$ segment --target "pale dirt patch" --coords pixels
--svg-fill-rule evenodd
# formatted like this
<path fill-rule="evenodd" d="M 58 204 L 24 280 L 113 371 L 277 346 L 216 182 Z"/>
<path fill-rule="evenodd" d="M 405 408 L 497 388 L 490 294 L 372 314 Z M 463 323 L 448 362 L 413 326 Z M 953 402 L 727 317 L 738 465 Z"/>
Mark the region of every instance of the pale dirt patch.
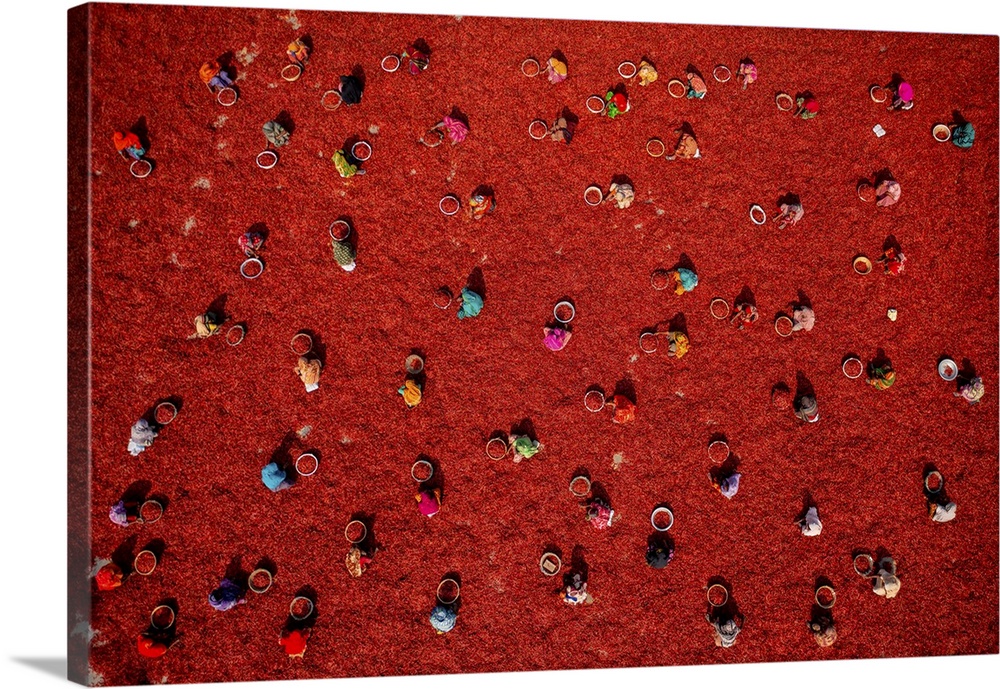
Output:
<path fill-rule="evenodd" d="M 298 438 L 305 439 L 309 435 L 312 430 L 312 426 L 307 425 L 300 428 L 297 432 Z"/>
<path fill-rule="evenodd" d="M 251 43 L 251 48 L 244 47 L 235 52 L 235 58 L 239 63 L 245 67 L 250 65 L 260 53 L 260 50 L 256 44 L 257 43 Z M 240 73 L 239 78 L 243 78 L 243 73 Z"/>
<path fill-rule="evenodd" d="M 380 128 L 376 125 L 373 124 L 368 128 L 368 132 L 373 135 L 378 135 L 380 131 Z"/>
<path fill-rule="evenodd" d="M 192 188 L 205 189 L 210 189 L 211 185 L 210 180 L 206 178 L 203 177 L 199 178 L 193 183 Z"/>
<path fill-rule="evenodd" d="M 624 457 L 623 453 L 619 452 L 614 454 L 612 460 L 612 464 L 611 468 L 615 471 L 619 471 L 624 465 L 629 463 L 627 459 Z"/>
<path fill-rule="evenodd" d="M 298 30 L 302 27 L 301 23 L 296 16 L 296 10 L 289 10 L 287 15 L 279 15 L 279 19 L 283 20 L 290 25 L 293 30 Z"/>
<path fill-rule="evenodd" d="M 196 226 L 196 221 L 195 217 L 191 216 L 185 222 L 182 229 L 182 234 L 187 237 L 190 231 Z"/>

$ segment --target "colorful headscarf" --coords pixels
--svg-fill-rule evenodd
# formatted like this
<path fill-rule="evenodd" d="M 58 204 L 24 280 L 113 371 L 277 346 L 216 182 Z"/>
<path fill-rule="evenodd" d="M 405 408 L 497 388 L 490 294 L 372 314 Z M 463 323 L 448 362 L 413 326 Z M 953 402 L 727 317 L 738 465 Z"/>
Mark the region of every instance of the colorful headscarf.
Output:
<path fill-rule="evenodd" d="M 518 436 L 513 443 L 514 454 L 526 459 L 531 458 L 540 451 L 541 445 L 537 440 L 533 440 L 527 436 Z"/>
<path fill-rule="evenodd" d="M 689 98 L 703 99 L 707 92 L 707 86 L 702 78 L 693 72 L 688 72 L 686 76 L 687 76 L 689 87 L 686 95 Z"/>
<path fill-rule="evenodd" d="M 290 136 L 289 132 L 280 124 L 275 121 L 269 121 L 262 126 L 262 131 L 267 141 L 276 147 L 281 147 L 288 143 Z"/>
<path fill-rule="evenodd" d="M 690 342 L 688 336 L 682 332 L 669 332 L 668 337 L 670 342 L 669 349 L 669 355 L 677 358 L 681 358 L 690 350 Z"/>
<path fill-rule="evenodd" d="M 262 481 L 271 492 L 276 492 L 287 486 L 285 480 L 287 475 L 285 471 L 281 469 L 277 463 L 271 462 L 262 468 L 261 473 Z"/>
<path fill-rule="evenodd" d="M 973 145 L 975 137 L 975 131 L 973 125 L 969 122 L 965 122 L 955 128 L 952 134 L 952 143 L 960 148 L 967 149 Z"/>
<path fill-rule="evenodd" d="M 430 616 L 430 625 L 439 633 L 445 633 L 450 631 L 455 627 L 457 619 L 457 614 L 452 606 L 447 606 L 439 604 L 432 609 Z"/>
<path fill-rule="evenodd" d="M 654 67 L 647 61 L 644 60 L 640 62 L 638 70 L 638 76 L 640 80 L 640 85 L 644 87 L 654 82 L 658 79 L 658 74 Z"/>
<path fill-rule="evenodd" d="M 497 205 L 495 199 L 492 195 L 484 194 L 475 194 L 470 199 L 469 204 L 473 219 L 477 220 L 481 219 L 493 211 Z"/>
<path fill-rule="evenodd" d="M 300 630 L 283 630 L 279 639 L 279 645 L 283 647 L 287 655 L 294 658 L 300 658 L 304 656 L 310 632 L 309 628 Z"/>
<path fill-rule="evenodd" d="M 622 93 L 617 93 L 613 91 L 608 91 L 605 97 L 606 107 L 606 114 L 612 119 L 621 114 L 628 111 L 629 107 L 629 103 L 627 97 Z"/>
<path fill-rule="evenodd" d="M 876 390 L 885 390 L 889 388 L 894 384 L 896 376 L 895 372 L 888 366 L 878 367 L 872 369 L 868 381 Z"/>
<path fill-rule="evenodd" d="M 685 268 L 680 268 L 673 272 L 673 276 L 677 283 L 675 290 L 677 295 L 692 291 L 698 285 L 698 276 L 692 271 Z"/>
<path fill-rule="evenodd" d="M 464 141 L 469 132 L 469 128 L 461 121 L 446 115 L 443 118 L 441 125 L 451 140 L 456 143 Z"/>
<path fill-rule="evenodd" d="M 226 577 L 220 583 L 219 587 L 210 593 L 208 598 L 211 606 L 216 610 L 222 612 L 229 610 L 244 602 L 242 587 Z"/>
<path fill-rule="evenodd" d="M 418 509 L 423 516 L 432 517 L 438 513 L 440 509 L 439 491 L 421 491 L 417 494 L 416 498 L 418 505 Z"/>
<path fill-rule="evenodd" d="M 479 315 L 484 305 L 484 301 L 482 297 L 468 288 L 463 288 L 459 297 L 460 307 L 457 315 L 459 319 L 474 317 Z"/>
<path fill-rule="evenodd" d="M 744 88 L 757 80 L 758 76 L 758 72 L 754 63 L 747 61 L 741 61 L 739 65 L 738 72 L 744 79 Z"/>
<path fill-rule="evenodd" d="M 116 564 L 109 562 L 101 567 L 95 576 L 95 580 L 98 590 L 103 591 L 109 591 L 121 586 L 123 581 L 123 572 Z"/>
<path fill-rule="evenodd" d="M 609 188 L 610 193 L 613 194 L 614 201 L 619 209 L 624 209 L 630 207 L 635 197 L 633 186 L 624 182 L 623 184 L 612 183 Z"/>
<path fill-rule="evenodd" d="M 111 507 L 109 511 L 109 517 L 112 522 L 121 527 L 127 527 L 129 523 L 124 501 L 122 500 Z"/>
<path fill-rule="evenodd" d="M 792 331 L 804 330 L 808 332 L 814 327 L 815 319 L 814 311 L 809 307 L 801 306 L 794 309 L 792 316 L 793 324 Z"/>
<path fill-rule="evenodd" d="M 399 388 L 397 392 L 403 396 L 404 402 L 408 408 L 413 408 L 421 402 L 422 398 L 422 392 L 420 387 L 414 380 L 407 379 L 402 387 Z"/>
<path fill-rule="evenodd" d="M 335 261 L 346 271 L 351 272 L 356 266 L 355 260 L 356 258 L 356 252 L 353 246 L 350 242 L 344 241 L 332 240 L 331 242 Z"/>
<path fill-rule="evenodd" d="M 543 343 L 550 351 L 559 351 L 567 345 L 571 336 L 570 332 L 558 327 L 553 328 L 545 327 L 543 330 L 544 334 Z"/>
<path fill-rule="evenodd" d="M 613 400 L 614 413 L 612 420 L 614 423 L 623 424 L 631 423 L 635 420 L 636 406 L 628 398 L 623 395 L 614 395 Z"/>
<path fill-rule="evenodd" d="M 610 526 L 613 516 L 613 511 L 607 503 L 600 499 L 594 497 L 587 506 L 586 520 L 598 530 L 603 530 Z"/>
<path fill-rule="evenodd" d="M 971 404 L 978 403 L 984 394 L 984 386 L 981 377 L 975 377 L 966 384 L 962 386 L 956 395 L 961 397 Z"/>
<path fill-rule="evenodd" d="M 332 155 L 332 160 L 340 176 L 344 178 L 349 178 L 357 174 L 358 170 L 358 166 L 351 162 L 349 162 L 343 150 L 338 150 Z"/>
<path fill-rule="evenodd" d="M 738 492 L 741 475 L 740 473 L 733 473 L 719 482 L 718 489 L 722 495 L 729 499 L 735 496 Z"/>
<path fill-rule="evenodd" d="M 547 64 L 546 70 L 548 80 L 553 84 L 563 82 L 568 76 L 568 68 L 566 64 L 554 57 L 550 57 Z"/>
<path fill-rule="evenodd" d="M 402 52 L 402 58 L 408 60 L 408 71 L 413 75 L 417 75 L 429 66 L 429 56 L 424 53 L 411 44 Z"/>
<path fill-rule="evenodd" d="M 221 68 L 218 62 L 212 60 L 204 63 L 199 70 L 199 76 L 206 85 L 220 72 Z"/>

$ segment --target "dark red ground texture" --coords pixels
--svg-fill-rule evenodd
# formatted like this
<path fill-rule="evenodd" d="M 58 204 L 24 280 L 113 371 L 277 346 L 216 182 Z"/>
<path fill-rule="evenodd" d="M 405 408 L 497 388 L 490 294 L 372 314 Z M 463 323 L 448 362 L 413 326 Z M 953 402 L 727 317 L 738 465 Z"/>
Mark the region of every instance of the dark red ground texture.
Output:
<path fill-rule="evenodd" d="M 97 5 L 92 11 L 93 557 L 162 539 L 166 549 L 157 572 L 93 598 L 91 668 L 107 684 L 467 672 L 985 653 L 998 652 L 997 38 L 828 31 Z M 285 435 L 308 425 L 314 429 L 301 446 L 321 453 L 320 472 L 277 495 L 264 489 L 259 472 Z M 584 551 L 595 605 L 575 609 L 561 603 L 537 562 L 547 544 Z M 227 613 L 214 612 L 206 599 L 235 557 L 246 570 L 266 556 L 279 567 L 273 590 Z M 692 62 L 704 73 L 747 56 L 757 62 L 761 80 L 746 91 L 711 80 L 704 102 L 669 98 L 665 83 Z M 586 113 L 585 98 L 618 83 L 617 64 L 646 54 L 662 75 L 648 88 L 631 87 L 632 111 L 615 121 Z M 705 585 L 716 575 L 727 580 L 747 624 L 735 648 L 716 649 L 705 619 Z M 318 615 L 305 659 L 289 661 L 276 642 L 292 596 L 304 585 L 315 589 Z M 144 480 L 170 500 L 162 521 L 121 530 L 106 512 L 130 484 Z M 154 604 L 176 598 L 181 643 L 158 661 L 139 658 L 133 645 Z M 617 517 L 609 532 L 591 529 L 566 485 L 581 465 L 609 492 Z M 609 389 L 628 380 L 637 392 L 638 420 L 622 428 L 583 408 L 583 393 L 594 383 Z M 348 577 L 343 526 L 356 512 L 371 514 L 381 550 L 362 579 Z M 713 433 L 726 434 L 744 473 L 740 493 L 729 502 L 709 486 L 706 446 Z M 545 450 L 520 465 L 485 457 L 485 438 L 529 418 Z M 902 593 L 887 602 L 851 569 L 854 549 L 884 550 L 897 559 Z M 138 459 L 126 454 L 129 426 L 160 398 L 181 398 L 180 415 Z M 111 134 L 144 118 L 156 169 L 146 180 L 134 180 L 112 147 Z M 639 353 L 638 334 L 683 313 L 694 348 L 682 361 Z M 673 506 L 676 559 L 662 572 L 644 565 L 649 511 L 663 500 Z M 819 649 L 806 631 L 816 579 L 828 576 L 838 590 L 836 646 Z M 222 294 L 228 315 L 249 327 L 244 344 L 188 340 L 193 318 Z M 409 467 L 421 452 L 436 460 L 444 482 L 444 510 L 431 520 L 417 514 Z M 459 290 L 476 267 L 485 275 L 486 305 L 479 318 L 462 321 L 432 305 L 437 286 Z M 219 107 L 197 77 L 200 63 L 232 50 L 242 99 L 232 108 Z M 794 390 L 799 372 L 815 387 L 822 420 L 806 426 L 770 405 L 771 386 L 783 382 Z M 463 602 L 455 631 L 437 636 L 427 622 L 438 580 L 450 570 L 461 575 Z M 305 394 L 288 341 L 300 328 L 315 332 L 326 362 L 320 391 Z M 881 347 L 899 372 L 897 385 L 883 393 L 840 373 L 845 353 L 871 359 Z M 970 407 L 935 372 L 942 354 L 971 362 L 986 384 L 983 403 Z M 438 213 L 438 198 L 451 191 L 465 199 L 480 183 L 494 186 L 499 207 L 482 223 Z M 747 333 L 710 318 L 711 297 L 735 298 L 746 285 L 754 294 L 763 319 Z M 644 154 L 647 137 L 665 138 L 685 120 L 694 128 L 704 159 L 668 162 Z M 850 259 L 859 252 L 875 257 L 893 234 L 910 260 L 901 278 L 854 275 Z M 928 519 L 921 477 L 929 462 L 942 470 L 959 515 L 943 526 Z M 620 173 L 634 180 L 637 202 L 628 210 L 586 207 L 581 192 Z M 800 194 L 806 218 L 789 231 L 751 225 L 746 208 L 758 202 L 770 212 L 787 192 Z M 468 116 L 472 134 L 458 147 L 423 148 L 416 139 L 455 105 Z M 295 121 L 291 140 L 270 172 L 255 167 L 263 124 L 283 111 Z M 358 270 L 346 274 L 333 262 L 326 226 L 341 214 L 352 218 L 358 236 Z M 683 252 L 696 266 L 701 284 L 683 297 L 650 289 L 650 271 L 675 264 Z M 240 278 L 237 238 L 256 222 L 266 224 L 265 274 L 253 282 Z M 780 340 L 769 323 L 802 290 L 818 316 L 814 331 Z M 889 210 L 858 201 L 855 184 L 885 167 L 902 183 L 902 200 Z M 554 302 L 567 295 L 577 304 L 571 344 L 554 354 L 540 344 Z M 571 146 L 528 139 L 528 122 L 551 117 L 565 105 L 581 118 Z M 417 76 L 381 71 L 380 59 L 420 37 L 433 49 L 429 70 Z M 352 135 L 373 142 L 367 176 L 342 180 L 328 158 Z M 409 411 L 396 393 L 411 347 L 427 354 L 425 401 Z M 367 78 L 363 104 L 326 112 L 319 97 L 358 64 Z M 866 91 L 895 73 L 915 85 L 916 108 L 889 114 Z M 968 152 L 933 141 L 929 129 L 957 111 L 975 124 L 978 140 Z M 564 52 L 571 77 L 559 86 L 521 76 L 521 59 Z M 315 44 L 312 62 L 298 83 L 279 79 L 286 43 L 305 33 Z M 776 91 L 815 93 L 821 115 L 802 122 L 774 108 Z M 826 527 L 819 538 L 803 538 L 793 523 L 809 494 Z"/>

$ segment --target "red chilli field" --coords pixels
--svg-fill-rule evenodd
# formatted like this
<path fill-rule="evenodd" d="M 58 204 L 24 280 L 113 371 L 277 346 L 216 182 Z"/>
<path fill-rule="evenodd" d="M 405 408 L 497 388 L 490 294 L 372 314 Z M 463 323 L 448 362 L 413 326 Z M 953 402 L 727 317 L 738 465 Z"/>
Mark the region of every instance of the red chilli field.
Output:
<path fill-rule="evenodd" d="M 164 547 L 157 569 L 92 598 L 91 681 L 118 684 L 998 653 L 998 286 L 997 37 L 984 37 L 194 8 L 97 5 L 92 10 L 92 557 L 128 560 L 151 541 Z M 229 612 L 214 612 L 207 598 L 231 565 L 247 572 L 266 557 L 277 566 L 273 587 Z M 586 560 L 594 605 L 573 608 L 558 599 L 560 579 L 541 576 L 538 559 L 550 544 Z M 587 113 L 585 99 L 621 82 L 616 66 L 647 55 L 661 76 L 648 87 L 626 82 L 632 110 L 614 120 Z M 261 469 L 286 437 L 308 426 L 288 452 L 316 451 L 320 470 L 278 494 L 261 484 Z M 706 585 L 723 577 L 747 622 L 733 649 L 716 648 L 706 617 Z M 142 480 L 168 501 L 162 520 L 121 529 L 106 516 L 129 486 Z M 289 659 L 277 642 L 293 596 L 308 586 L 318 613 L 304 659 Z M 141 658 L 135 646 L 154 606 L 172 599 L 180 643 L 159 660 Z M 610 495 L 616 518 L 608 531 L 594 530 L 567 486 L 580 466 Z M 544 447 L 532 460 L 489 460 L 485 439 L 527 418 Z M 126 453 L 130 424 L 168 396 L 181 401 L 179 415 L 138 458 Z M 851 566 L 856 549 L 894 557 L 902 587 L 895 600 L 880 599 Z M 134 179 L 112 146 L 112 134 L 143 119 L 155 168 L 147 179 Z M 348 576 L 344 527 L 359 512 L 369 516 L 380 550 L 362 578 Z M 726 435 L 744 478 L 732 501 L 711 488 L 707 444 L 716 433 Z M 673 563 L 658 572 L 644 562 L 652 508 L 665 501 L 675 513 Z M 637 420 L 622 426 L 583 407 L 584 392 L 591 386 L 634 388 Z M 444 488 L 442 511 L 430 520 L 418 514 L 409 467 L 422 453 L 433 459 Z M 806 627 L 820 576 L 836 587 L 837 644 L 820 649 Z M 187 339 L 195 317 L 222 297 L 226 316 L 248 328 L 243 344 Z M 682 361 L 639 351 L 638 335 L 683 316 L 692 347 Z M 450 571 L 461 576 L 462 605 L 454 631 L 438 636 L 427 622 L 439 580 Z M 435 289 L 447 284 L 456 295 L 477 268 L 485 284 L 485 307 L 477 319 L 434 308 Z M 198 78 L 201 63 L 230 51 L 241 100 L 222 108 Z M 873 359 L 881 348 L 897 370 L 897 384 L 881 392 L 840 372 L 845 354 Z M 312 332 L 325 365 L 319 391 L 305 393 L 288 341 L 302 329 Z M 438 199 L 450 192 L 464 200 L 483 183 L 494 188 L 498 207 L 482 221 L 439 213 Z M 770 401 L 776 383 L 796 390 L 800 379 L 814 387 L 822 418 L 807 425 Z M 921 483 L 928 464 L 940 470 L 959 512 L 950 524 L 932 523 Z M 969 405 L 936 372 L 943 354 L 976 371 L 986 386 L 981 404 Z M 708 312 L 714 296 L 732 300 L 749 287 L 761 320 L 743 333 Z M 275 169 L 261 170 L 253 161 L 266 144 L 260 127 L 284 111 L 295 127 Z M 417 139 L 455 106 L 469 118 L 470 136 L 457 146 L 423 147 Z M 891 234 L 909 258 L 902 276 L 854 274 L 853 256 L 878 257 Z M 563 297 L 576 303 L 572 342 L 559 353 L 542 347 L 542 329 Z M 676 265 L 683 253 L 697 269 L 699 285 L 682 296 L 650 288 L 650 272 Z M 858 200 L 856 183 L 885 168 L 902 186 L 900 202 L 888 209 Z M 644 153 L 650 136 L 671 144 L 684 121 L 696 134 L 702 159 L 667 161 Z M 329 157 L 353 135 L 372 142 L 366 175 L 342 180 Z M 887 112 L 867 91 L 896 73 L 914 85 L 916 106 L 908 112 Z M 421 37 L 433 52 L 423 74 L 384 73 L 379 60 Z M 357 270 L 344 273 L 333 260 L 327 227 L 342 215 L 356 228 Z M 529 139 L 528 122 L 551 119 L 565 106 L 580 119 L 571 145 Z M 367 81 L 361 105 L 325 111 L 320 97 L 359 64 Z M 747 208 L 757 202 L 772 216 L 786 193 L 800 195 L 806 216 L 792 228 L 751 224 Z M 424 401 L 409 411 L 398 394 L 406 356 L 416 348 L 426 357 Z M 814 305 L 816 328 L 783 340 L 772 329 L 774 316 L 802 297 Z M 262 277 L 243 280 L 238 238 L 259 222 L 267 227 Z M 583 190 L 629 176 L 637 197 L 628 209 L 584 204 Z M 521 75 L 524 57 L 546 58 L 556 48 L 565 54 L 570 78 L 559 85 Z M 953 122 L 953 110 L 974 124 L 978 141 L 967 151 L 931 138 L 933 124 Z M 281 80 L 286 44 L 304 34 L 314 41 L 311 62 L 297 83 Z M 674 99 L 666 87 L 691 62 L 707 77 L 705 100 Z M 761 76 L 748 90 L 712 79 L 712 68 L 752 57 Z M 774 107 L 777 91 L 815 93 L 820 115 L 806 122 Z M 794 524 L 808 498 L 819 508 L 823 535 L 805 539 Z"/>

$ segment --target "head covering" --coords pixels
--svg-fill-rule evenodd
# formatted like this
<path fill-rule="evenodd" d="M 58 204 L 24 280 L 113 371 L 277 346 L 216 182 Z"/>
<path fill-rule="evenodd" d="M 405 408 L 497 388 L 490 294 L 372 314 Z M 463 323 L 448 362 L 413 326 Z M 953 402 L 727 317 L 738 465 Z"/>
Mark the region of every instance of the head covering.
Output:
<path fill-rule="evenodd" d="M 413 379 L 407 379 L 402 387 L 399 388 L 397 392 L 403 396 L 404 402 L 408 408 L 413 408 L 421 402 L 422 398 L 422 392 L 420 387 Z"/>
<path fill-rule="evenodd" d="M 358 165 L 349 161 L 343 150 L 338 150 L 333 154 L 332 159 L 337 170 L 341 177 L 345 178 L 349 178 L 358 173 Z"/>
<path fill-rule="evenodd" d="M 971 147 L 974 143 L 975 133 L 973 125 L 969 122 L 965 122 L 954 129 L 952 136 L 952 143 L 958 147 L 966 149 Z"/>
<path fill-rule="evenodd" d="M 256 252 L 261 248 L 264 238 L 262 234 L 255 232 L 245 232 L 239 239 L 239 245 L 244 254 L 251 257 L 256 255 Z"/>
<path fill-rule="evenodd" d="M 647 61 L 644 60 L 640 62 L 638 70 L 638 76 L 640 80 L 640 85 L 645 86 L 656 81 L 658 78 L 658 74 L 654 67 Z"/>
<path fill-rule="evenodd" d="M 113 141 L 117 151 L 121 151 L 130 148 L 140 148 L 141 144 L 137 136 L 131 132 L 121 132 L 115 131 L 113 135 Z"/>
<path fill-rule="evenodd" d="M 679 268 L 675 273 L 677 284 L 675 291 L 677 295 L 692 291 L 698 283 L 698 276 L 692 271 L 685 268 Z"/>
<path fill-rule="evenodd" d="M 899 200 L 901 193 L 901 186 L 896 180 L 883 180 L 876 189 L 877 205 L 883 207 L 894 205 Z"/>
<path fill-rule="evenodd" d="M 123 527 L 127 527 L 129 523 L 124 501 L 120 501 L 112 506 L 109 511 L 109 517 L 112 522 Z"/>
<path fill-rule="evenodd" d="M 954 502 L 950 502 L 944 505 L 940 504 L 934 504 L 932 508 L 931 518 L 934 522 L 943 523 L 951 521 L 955 517 L 957 506 Z"/>
<path fill-rule="evenodd" d="M 902 82 L 898 88 L 898 95 L 901 100 L 906 101 L 912 101 L 914 96 L 913 87 L 907 82 Z"/>
<path fill-rule="evenodd" d="M 165 644 L 152 638 L 144 633 L 138 635 L 137 644 L 137 651 L 141 656 L 149 658 L 156 658 L 162 656 L 167 652 L 168 648 Z"/>
<path fill-rule="evenodd" d="M 99 591 L 108 591 L 121 586 L 123 579 L 123 572 L 116 564 L 109 562 L 100 568 L 95 577 L 95 581 Z"/>
<path fill-rule="evenodd" d="M 689 84 L 689 89 L 687 95 L 690 98 L 702 98 L 707 92 L 707 87 L 703 79 L 695 73 L 689 72 L 687 76 Z"/>
<path fill-rule="evenodd" d="M 280 147 L 288 143 L 290 135 L 286 129 L 276 121 L 269 121 L 263 125 L 262 130 L 267 141 L 276 147 Z"/>
<path fill-rule="evenodd" d="M 598 530 L 602 530 L 610 526 L 613 518 L 613 511 L 610 507 L 604 500 L 597 498 L 592 498 L 587 506 L 586 517 L 587 521 Z"/>
<path fill-rule="evenodd" d="M 440 509 L 440 503 L 436 491 L 420 491 L 417 496 L 418 508 L 421 514 L 428 517 L 432 517 L 438 513 Z"/>
<path fill-rule="evenodd" d="M 484 301 L 482 297 L 468 288 L 463 288 L 459 298 L 460 308 L 457 315 L 459 319 L 474 317 L 479 315 L 484 305 Z"/>
<path fill-rule="evenodd" d="M 818 517 L 818 512 L 817 508 L 813 506 L 808 509 L 804 519 L 800 523 L 801 532 L 803 536 L 811 537 L 820 535 L 822 531 L 822 524 Z"/>
<path fill-rule="evenodd" d="M 613 398 L 612 403 L 614 407 L 614 413 L 612 421 L 619 424 L 626 424 L 634 421 L 636 405 L 629 399 L 625 396 L 616 394 Z"/>
<path fill-rule="evenodd" d="M 670 341 L 669 350 L 669 355 L 673 356 L 678 359 L 683 357 L 690 349 L 690 342 L 688 336 L 682 332 L 669 332 L 668 335 Z"/>
<path fill-rule="evenodd" d="M 975 377 L 966 384 L 960 387 L 959 392 L 954 394 L 963 398 L 971 404 L 978 403 L 984 393 L 984 386 L 981 377 Z"/>
<path fill-rule="evenodd" d="M 280 468 L 277 463 L 271 462 L 262 469 L 261 474 L 263 483 L 273 492 L 279 491 L 282 487 L 287 475 L 285 471 Z"/>
<path fill-rule="evenodd" d="M 279 640 L 279 645 L 283 647 L 286 653 L 291 657 L 302 657 L 306 649 L 307 641 L 309 634 L 309 629 L 297 630 L 286 630 L 281 633 Z"/>
<path fill-rule="evenodd" d="M 242 597 L 242 590 L 240 586 L 225 577 L 220 583 L 219 587 L 210 593 L 208 597 L 210 605 L 217 611 L 226 611 L 245 601 Z"/>
<path fill-rule="evenodd" d="M 896 377 L 894 372 L 890 367 L 886 366 L 885 367 L 875 368 L 872 369 L 868 382 L 878 390 L 883 390 L 887 389 L 893 385 Z"/>
<path fill-rule="evenodd" d="M 686 131 L 681 131 L 679 139 L 675 149 L 674 155 L 683 158 L 694 158 L 699 157 L 699 149 L 696 139 Z"/>
<path fill-rule="evenodd" d="M 527 436 L 519 436 L 514 440 L 513 447 L 515 454 L 527 459 L 532 457 L 540 451 L 541 445 L 537 440 L 533 440 Z"/>
<path fill-rule="evenodd" d="M 734 473 L 720 481 L 719 488 L 720 493 L 728 499 L 730 499 L 736 495 L 738 491 L 741 474 L 739 473 Z"/>
<path fill-rule="evenodd" d="M 158 433 L 151 427 L 146 419 L 140 419 L 131 427 L 131 437 L 128 446 L 128 450 L 132 456 L 136 456 L 150 446 Z"/>
<path fill-rule="evenodd" d="M 332 240 L 333 255 L 336 262 L 345 270 L 349 272 L 355 268 L 356 251 L 351 243 L 344 241 Z"/>
<path fill-rule="evenodd" d="M 321 372 L 321 364 L 319 360 L 315 359 L 309 359 L 302 355 L 298 360 L 297 365 L 295 369 L 301 380 L 308 389 L 312 386 L 318 386 Z"/>
<path fill-rule="evenodd" d="M 807 395 L 799 398 L 797 402 L 796 416 L 804 421 L 811 422 L 818 420 L 818 406 L 815 397 Z"/>
<path fill-rule="evenodd" d="M 883 596 L 888 600 L 897 596 L 901 586 L 900 581 L 894 574 L 884 569 L 880 569 L 873 582 L 873 590 L 878 596 Z"/>
<path fill-rule="evenodd" d="M 793 330 L 800 330 L 811 331 L 815 322 L 815 315 L 813 309 L 803 306 L 794 308 L 792 317 L 793 323 Z"/>
<path fill-rule="evenodd" d="M 551 84 L 552 83 L 559 83 L 565 80 L 568 75 L 568 68 L 566 64 L 554 57 L 550 57 L 546 68 L 547 76 Z"/>
<path fill-rule="evenodd" d="M 651 545 L 647 550 L 646 557 L 646 561 L 648 565 L 655 569 L 662 569 L 666 567 L 672 559 L 674 553 L 672 549 L 664 545 Z"/>
<path fill-rule="evenodd" d="M 495 198 L 491 195 L 487 194 L 475 194 L 470 199 L 469 204 L 473 219 L 481 219 L 494 210 L 496 206 Z"/>
<path fill-rule="evenodd" d="M 824 614 L 809 623 L 809 628 L 813 635 L 814 639 L 820 647 L 829 647 L 836 641 L 837 635 L 835 627 L 832 618 L 828 615 Z"/>
<path fill-rule="evenodd" d="M 221 69 L 219 63 L 213 60 L 206 62 L 200 67 L 199 76 L 205 84 L 208 84 L 212 79 Z"/>
<path fill-rule="evenodd" d="M 429 64 L 429 56 L 412 45 L 402 52 L 402 57 L 409 60 L 408 70 L 411 74 L 415 75 L 426 69 Z"/>
<path fill-rule="evenodd" d="M 722 620 L 717 620 L 713 622 L 713 626 L 718 637 L 718 644 L 722 647 L 727 648 L 734 645 L 737 637 L 740 632 L 740 628 L 734 619 L 729 618 Z"/>
<path fill-rule="evenodd" d="M 818 113 L 818 102 L 814 98 L 810 98 L 805 101 L 804 106 L 807 111 L 811 113 Z"/>
<path fill-rule="evenodd" d="M 339 92 L 345 105 L 349 105 L 360 104 L 362 97 L 362 86 L 360 80 L 353 76 L 349 75 L 340 77 L 340 87 Z"/>
<path fill-rule="evenodd" d="M 449 137 L 456 143 L 464 141 L 470 129 L 461 121 L 455 118 L 445 115 L 442 121 L 442 125 Z"/>
<path fill-rule="evenodd" d="M 440 633 L 445 633 L 451 631 L 455 626 L 457 619 L 457 615 L 454 609 L 450 606 L 446 606 L 438 604 L 432 610 L 430 616 L 430 623 L 433 628 Z"/>
<path fill-rule="evenodd" d="M 624 183 L 620 184 L 616 183 L 612 183 L 608 189 L 613 195 L 616 205 L 620 209 L 624 209 L 630 207 L 635 198 L 634 190 L 631 184 Z"/>
<path fill-rule="evenodd" d="M 544 333 L 543 344 L 551 351 L 559 351 L 564 348 L 571 338 L 570 332 L 558 327 L 551 328 L 547 327 L 543 328 Z"/>

